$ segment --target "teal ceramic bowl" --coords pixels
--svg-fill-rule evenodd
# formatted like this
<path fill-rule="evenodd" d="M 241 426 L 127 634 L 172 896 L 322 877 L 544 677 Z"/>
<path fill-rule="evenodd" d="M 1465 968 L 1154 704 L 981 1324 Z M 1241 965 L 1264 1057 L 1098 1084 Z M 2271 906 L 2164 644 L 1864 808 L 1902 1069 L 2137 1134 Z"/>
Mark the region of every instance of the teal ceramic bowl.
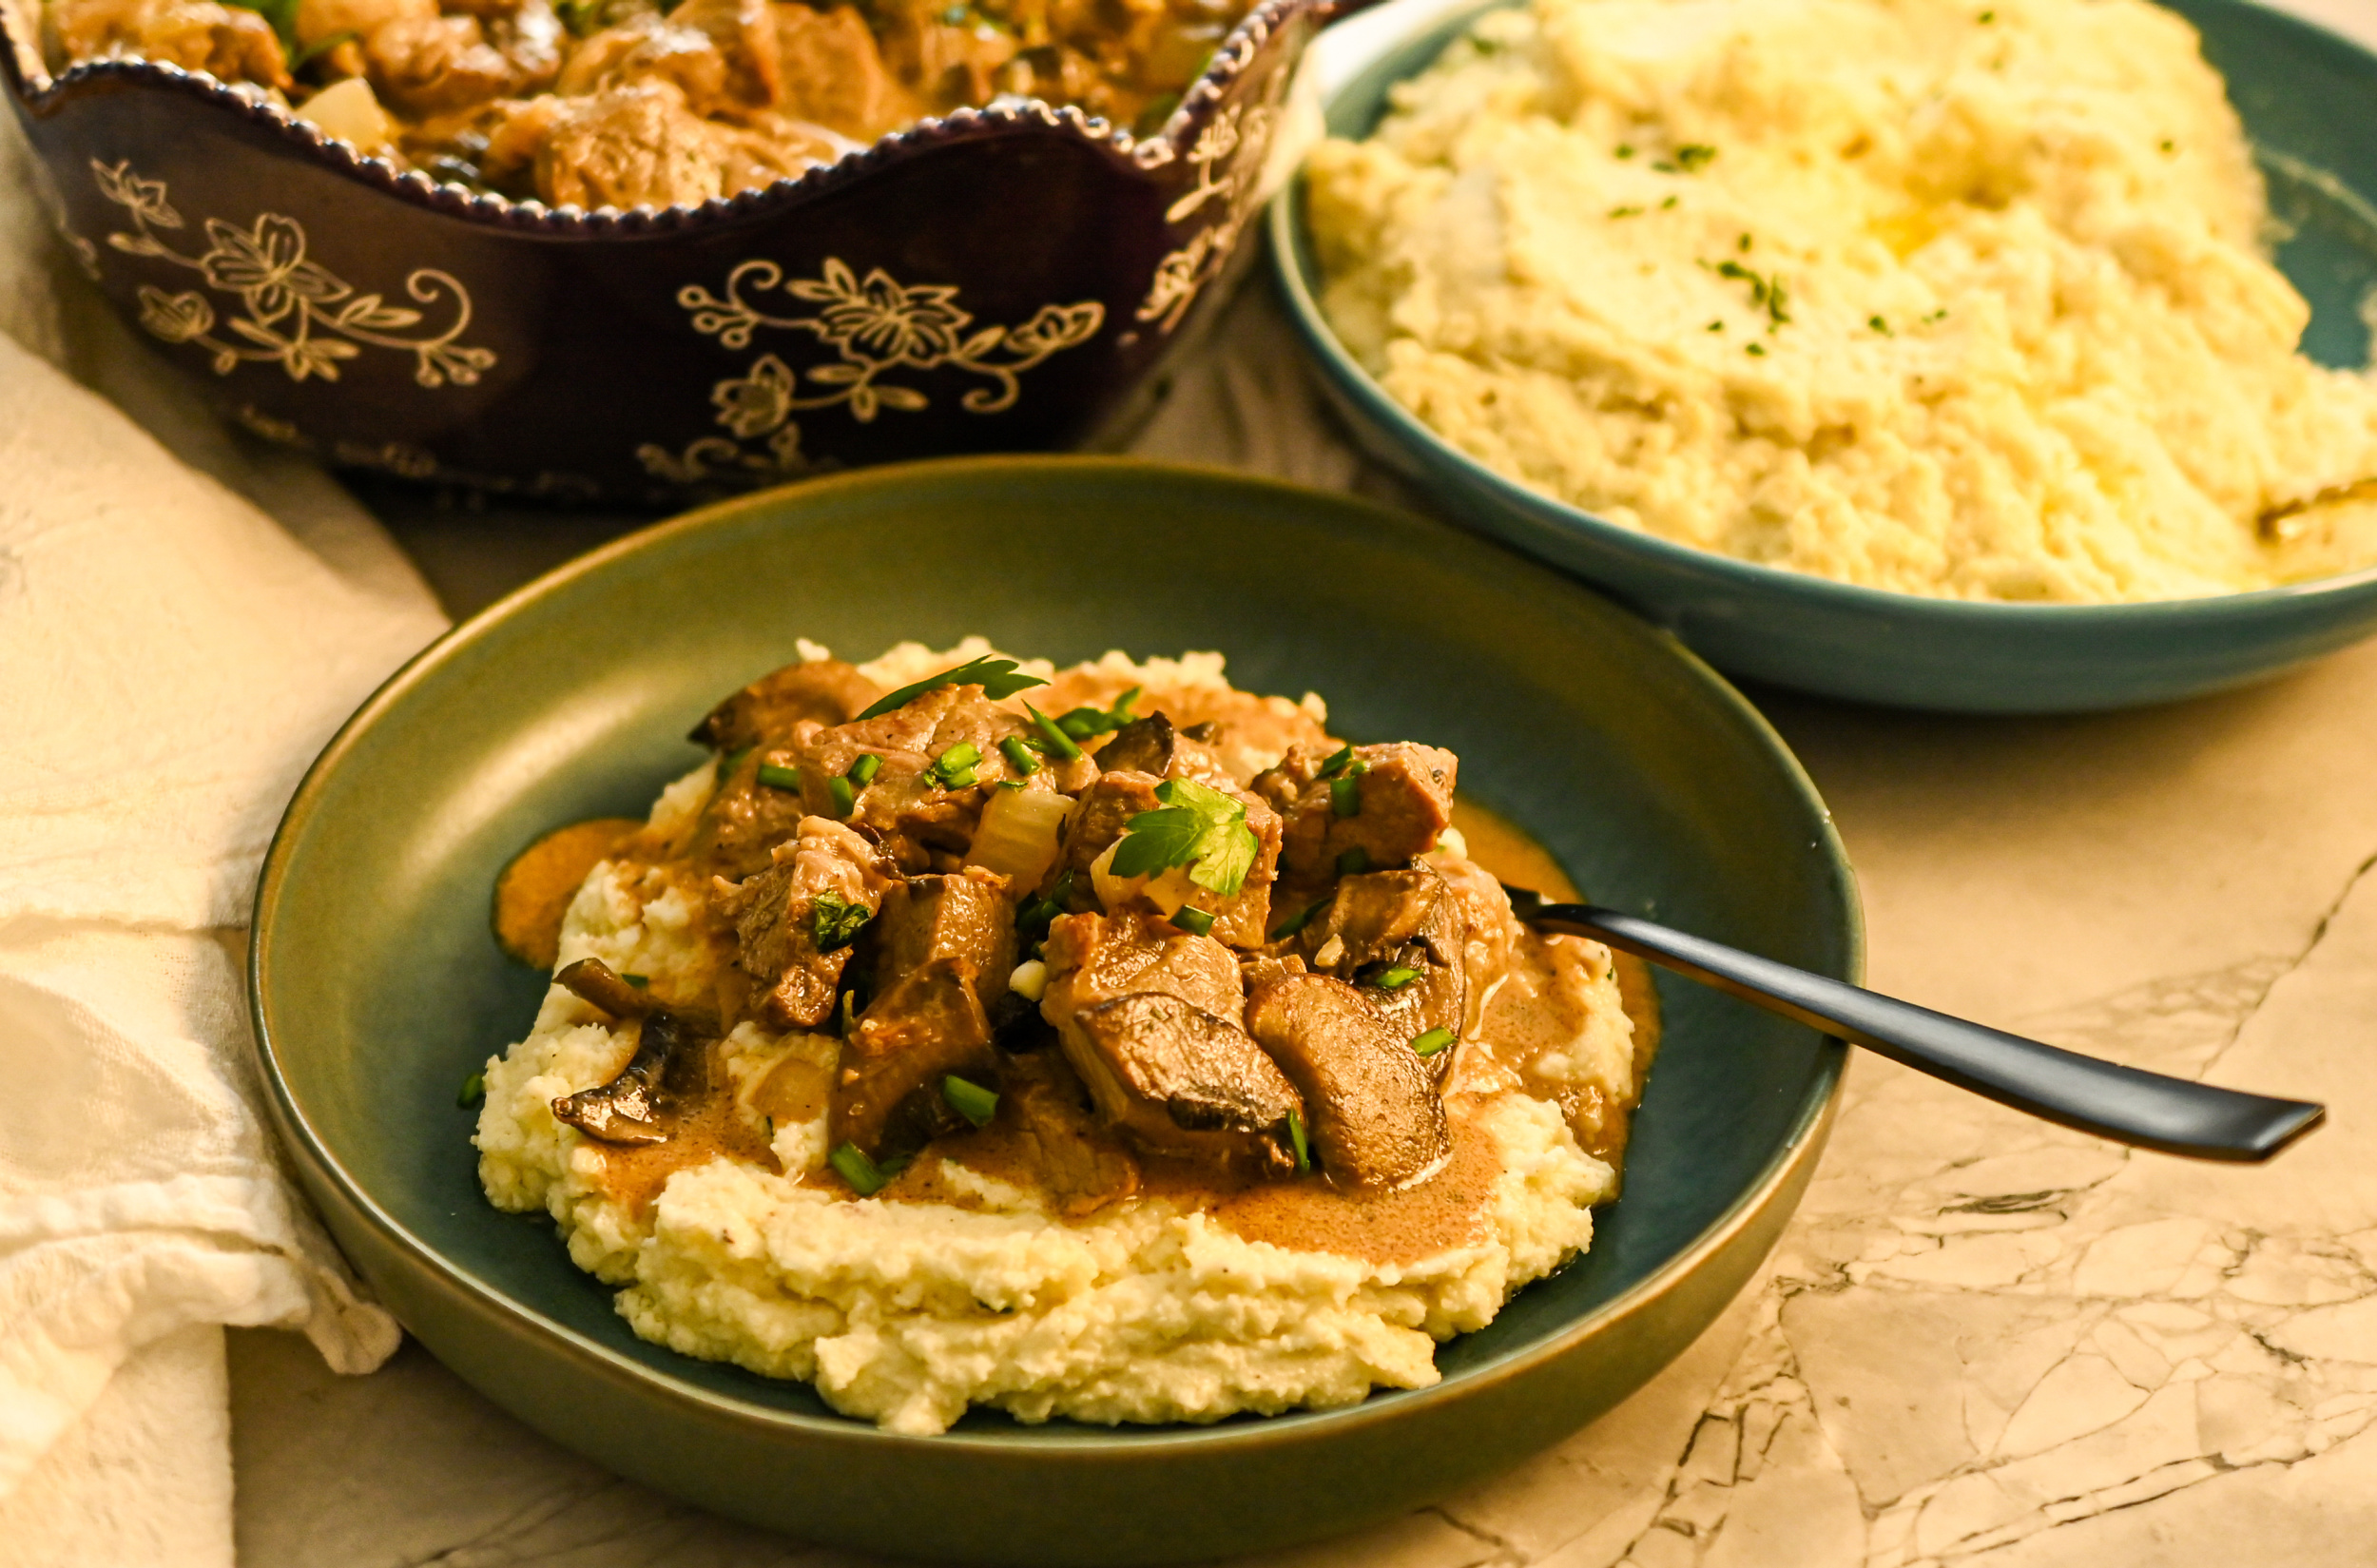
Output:
<path fill-rule="evenodd" d="M 487 931 L 491 885 L 508 856 L 555 823 L 643 810 L 661 784 L 700 760 L 683 734 L 722 692 L 790 658 L 801 635 L 862 657 L 911 635 L 943 646 L 971 631 L 1056 660 L 1219 648 L 1243 687 L 1326 694 L 1346 735 L 1427 738 L 1459 751 L 1464 789 L 1530 828 L 1599 898 L 1836 977 L 1860 971 L 1855 886 L 1821 801 L 1778 738 L 1739 696 L 1670 638 L 1539 567 L 1447 529 L 1358 501 L 1209 472 L 1094 459 L 992 458 L 869 471 L 730 503 L 634 535 L 540 580 L 447 635 L 378 691 L 323 753 L 295 798 L 264 867 L 254 925 L 251 991 L 273 1111 L 307 1190 L 379 1298 L 450 1367 L 531 1425 L 624 1474 L 719 1512 L 814 1539 L 918 1558 L 1110 1565 L 1207 1558 L 1343 1531 L 1439 1499 L 1558 1439 L 1616 1403 L 1688 1345 L 1752 1275 L 1808 1180 L 1840 1083 L 1842 1047 L 1703 989 L 1667 988 L 1668 1036 L 1638 1120 L 1627 1186 L 1586 1259 L 1520 1294 L 1491 1327 L 1440 1348 L 1441 1384 L 1337 1410 L 1192 1427 L 1030 1426 L 978 1412 L 940 1438 L 897 1437 L 834 1414 L 807 1387 L 684 1357 L 634 1338 L 600 1285 L 571 1268 L 548 1223 L 497 1213 L 481 1197 L 457 1083 L 529 1026 L 546 981 L 502 958 Z"/>
<path fill-rule="evenodd" d="M 1281 292 L 1325 389 L 1366 451 L 1417 481 L 1451 514 L 1620 596 L 1728 672 L 1834 697 L 1917 708 L 2009 714 L 2105 709 L 2177 699 L 2263 679 L 2377 633 L 2377 569 L 2252 592 L 2182 601 L 2099 607 L 1996 605 L 1943 601 L 1859 588 L 1681 546 L 1619 526 L 1528 489 L 1458 451 L 1394 400 L 1338 341 L 1315 301 L 1320 287 L 1299 183 L 1272 205 L 1268 232 Z M 2275 259 L 2314 309 L 2302 349 L 2323 364 L 2357 367 L 2369 362 L 2370 333 L 2360 312 L 2377 279 L 2377 57 L 2336 35 L 2244 0 L 2166 0 L 2201 30 L 2206 57 L 2222 74 L 2257 151 L 2274 213 L 2288 232 Z M 1382 118 L 1390 87 L 1421 69 L 1478 17 L 1510 1 L 1496 0 L 1418 28 L 1352 75 L 1325 105 L 1331 134 L 1361 138 Z"/>

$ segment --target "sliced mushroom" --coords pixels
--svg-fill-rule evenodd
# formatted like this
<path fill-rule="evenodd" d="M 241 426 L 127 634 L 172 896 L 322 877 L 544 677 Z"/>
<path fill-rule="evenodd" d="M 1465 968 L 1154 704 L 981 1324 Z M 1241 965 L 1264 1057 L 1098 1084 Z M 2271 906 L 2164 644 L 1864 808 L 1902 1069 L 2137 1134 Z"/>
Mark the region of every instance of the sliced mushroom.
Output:
<path fill-rule="evenodd" d="M 1442 1105 L 1425 1061 L 1359 989 L 1329 976 L 1304 973 L 1267 980 L 1256 990 L 1246 1008 L 1247 1029 L 1302 1094 L 1315 1154 L 1332 1184 L 1372 1190 L 1411 1185 L 1440 1168 L 1451 1149 Z"/>
<path fill-rule="evenodd" d="M 1402 1037 L 1412 1039 L 1440 1028 L 1458 1036 L 1464 1026 L 1467 990 L 1464 949 L 1470 924 L 1462 902 L 1437 869 L 1421 861 L 1410 869 L 1347 877 L 1340 881 L 1330 904 L 1297 934 L 1294 946 L 1313 970 L 1354 983 Z M 1456 1055 L 1446 1048 L 1422 1058 L 1440 1087 Z"/>
<path fill-rule="evenodd" d="M 1158 711 L 1122 726 L 1094 755 L 1103 770 L 1135 772 L 1159 778 L 1187 777 L 1233 793 L 1239 784 L 1202 737 L 1176 729 L 1168 716 Z M 1211 726 L 1195 726 L 1210 733 Z"/>
<path fill-rule="evenodd" d="M 1260 1174 L 1284 1174 L 1295 1167 L 1289 1118 L 1302 1113 L 1302 1098 L 1272 1059 L 1236 1024 L 1168 994 L 1136 992 L 1084 1009 L 1059 1029 L 1067 1058 L 1081 1074 L 1102 1114 L 1150 1151 Z"/>
<path fill-rule="evenodd" d="M 634 1146 L 661 1143 L 673 1136 L 708 1090 L 709 1036 L 628 982 L 600 960 L 589 958 L 569 965 L 554 978 L 582 998 L 623 1021 L 640 1020 L 637 1046 L 628 1064 L 610 1082 L 553 1100 L 554 1117 L 605 1143 Z"/>

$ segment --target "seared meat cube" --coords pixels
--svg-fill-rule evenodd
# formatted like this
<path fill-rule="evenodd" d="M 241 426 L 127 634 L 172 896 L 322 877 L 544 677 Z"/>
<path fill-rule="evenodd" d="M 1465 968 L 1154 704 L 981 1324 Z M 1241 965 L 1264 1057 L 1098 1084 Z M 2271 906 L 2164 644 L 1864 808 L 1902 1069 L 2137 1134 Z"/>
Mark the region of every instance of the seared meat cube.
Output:
<path fill-rule="evenodd" d="M 1356 984 L 1401 1036 L 1411 1040 L 1440 1027 L 1458 1036 L 1464 1025 L 1467 989 L 1464 959 L 1470 922 L 1463 902 L 1434 866 L 1422 861 L 1407 870 L 1379 872 L 1342 879 L 1329 904 L 1296 935 L 1293 945 L 1312 969 Z M 1444 1048 L 1424 1058 L 1436 1082 L 1441 1084 L 1456 1053 Z"/>
<path fill-rule="evenodd" d="M 1121 771 L 1105 773 L 1084 794 L 1066 830 L 1056 875 L 1072 874 L 1069 907 L 1077 910 L 1104 907 L 1111 911 L 1142 903 L 1169 917 L 1185 905 L 1211 917 L 1210 935 L 1233 946 L 1253 947 L 1264 944 L 1282 833 L 1278 817 L 1259 799 L 1226 789 L 1220 791 L 1244 808 L 1245 825 L 1254 836 L 1255 853 L 1238 890 L 1227 896 L 1193 882 L 1185 865 L 1131 879 L 1115 875 L 1104 860 L 1140 814 L 1168 809 L 1159 790 L 1167 782 L 1138 772 Z"/>
<path fill-rule="evenodd" d="M 841 975 L 852 955 L 854 939 L 879 909 L 888 879 L 874 845 L 841 824 L 813 817 L 802 820 L 796 839 L 774 849 L 774 865 L 743 884 L 735 923 L 739 940 L 738 965 L 763 992 L 759 1015 L 772 1030 L 814 1029 L 832 1016 Z"/>
<path fill-rule="evenodd" d="M 875 1152 L 893 1113 L 912 1092 L 937 1085 L 945 1074 L 976 1075 L 982 1082 L 996 1071 L 989 1012 L 1004 993 L 1015 963 L 1014 907 L 999 879 L 979 873 L 925 877 L 893 884 L 884 895 L 875 921 L 875 995 L 846 1039 L 830 1117 L 831 1139 Z"/>
<path fill-rule="evenodd" d="M 212 74 L 225 82 L 246 81 L 285 89 L 290 84 L 284 50 L 271 24 L 252 9 L 216 4 L 211 0 L 54 0 L 48 14 L 65 63 L 132 55 Z"/>
<path fill-rule="evenodd" d="M 1351 756 L 1332 770 L 1327 767 L 1336 753 L 1300 745 L 1281 765 L 1256 779 L 1254 788 L 1285 818 L 1281 863 L 1289 879 L 1304 885 L 1329 878 L 1351 851 L 1360 851 L 1357 869 L 1399 867 L 1432 848 L 1450 823 L 1458 763 L 1452 752 L 1409 742 L 1351 747 Z"/>
<path fill-rule="evenodd" d="M 1302 1094 L 1313 1149 L 1325 1175 L 1338 1186 L 1364 1189 L 1401 1187 L 1422 1179 L 1440 1167 L 1450 1148 L 1443 1108 L 1427 1065 L 1408 1039 L 1356 988 L 1329 976 L 1307 974 L 1270 979 L 1257 988 L 1246 1008 L 1247 1029 Z"/>
<path fill-rule="evenodd" d="M 1053 1207 L 1061 1214 L 1076 1218 L 1135 1192 L 1140 1182 L 1137 1164 L 1096 1115 L 1086 1090 L 1061 1053 L 1045 1052 L 1007 1062 L 1002 1066 L 998 1120 L 1014 1128 L 1026 1166 L 1046 1189 Z"/>
<path fill-rule="evenodd" d="M 1124 724 L 1094 754 L 1100 767 L 1109 772 L 1135 772 L 1159 778 L 1188 777 L 1229 793 L 1240 786 L 1210 747 L 1176 729 L 1168 716 L 1159 712 Z"/>
<path fill-rule="evenodd" d="M 837 660 L 817 660 L 786 666 L 758 679 L 719 704 L 687 737 L 696 743 L 730 752 L 771 739 L 788 738 L 799 722 L 810 719 L 828 726 L 847 723 L 880 695 L 875 685 L 849 664 Z"/>
<path fill-rule="evenodd" d="M 1291 1168 L 1286 1119 L 1299 1107 L 1292 1086 L 1235 1021 L 1243 1004 L 1236 959 L 1222 944 L 1150 918 L 1062 917 L 1053 924 L 1047 949 L 1050 978 L 1041 1009 L 1105 1117 L 1151 1150 L 1266 1173 Z"/>
<path fill-rule="evenodd" d="M 842 4 L 825 11 L 800 4 L 771 6 L 777 21 L 782 91 L 778 106 L 791 115 L 862 142 L 871 142 L 887 131 L 920 117 L 926 110 L 885 68 L 874 35 L 858 8 Z"/>

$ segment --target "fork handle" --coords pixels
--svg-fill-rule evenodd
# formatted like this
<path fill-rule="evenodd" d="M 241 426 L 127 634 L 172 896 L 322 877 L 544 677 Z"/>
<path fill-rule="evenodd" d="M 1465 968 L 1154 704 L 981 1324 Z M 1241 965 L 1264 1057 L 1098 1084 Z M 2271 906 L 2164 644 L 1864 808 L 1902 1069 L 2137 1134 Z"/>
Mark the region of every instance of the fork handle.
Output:
<path fill-rule="evenodd" d="M 1591 905 L 1541 904 L 1518 911 L 1533 926 L 1595 939 L 1766 1009 L 1873 1050 L 1902 1064 L 2052 1122 L 2122 1143 L 2178 1155 L 2235 1162 L 2263 1162 L 2319 1124 L 2324 1105 L 2239 1092 L 2115 1064 L 1942 1014 L 1610 909 Z"/>

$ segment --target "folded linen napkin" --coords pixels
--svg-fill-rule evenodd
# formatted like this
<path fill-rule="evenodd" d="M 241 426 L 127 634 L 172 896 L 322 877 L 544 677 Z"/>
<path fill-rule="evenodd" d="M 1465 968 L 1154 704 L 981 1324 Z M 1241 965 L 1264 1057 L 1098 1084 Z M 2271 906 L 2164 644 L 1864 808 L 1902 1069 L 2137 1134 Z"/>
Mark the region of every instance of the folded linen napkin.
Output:
<path fill-rule="evenodd" d="M 280 809 L 311 757 L 371 687 L 444 625 L 427 591 L 365 513 L 308 463 L 245 452 L 71 285 L 59 286 L 14 125 L 0 123 L 0 1564 L 228 1564 L 231 1557 L 229 1453 L 221 1325 L 301 1326 L 336 1368 L 368 1371 L 395 1349 L 396 1326 L 365 1300 L 285 1177 L 261 1116 L 242 986 L 243 933 L 256 868 Z M 61 364 L 122 397 L 142 421 L 66 375 Z"/>

